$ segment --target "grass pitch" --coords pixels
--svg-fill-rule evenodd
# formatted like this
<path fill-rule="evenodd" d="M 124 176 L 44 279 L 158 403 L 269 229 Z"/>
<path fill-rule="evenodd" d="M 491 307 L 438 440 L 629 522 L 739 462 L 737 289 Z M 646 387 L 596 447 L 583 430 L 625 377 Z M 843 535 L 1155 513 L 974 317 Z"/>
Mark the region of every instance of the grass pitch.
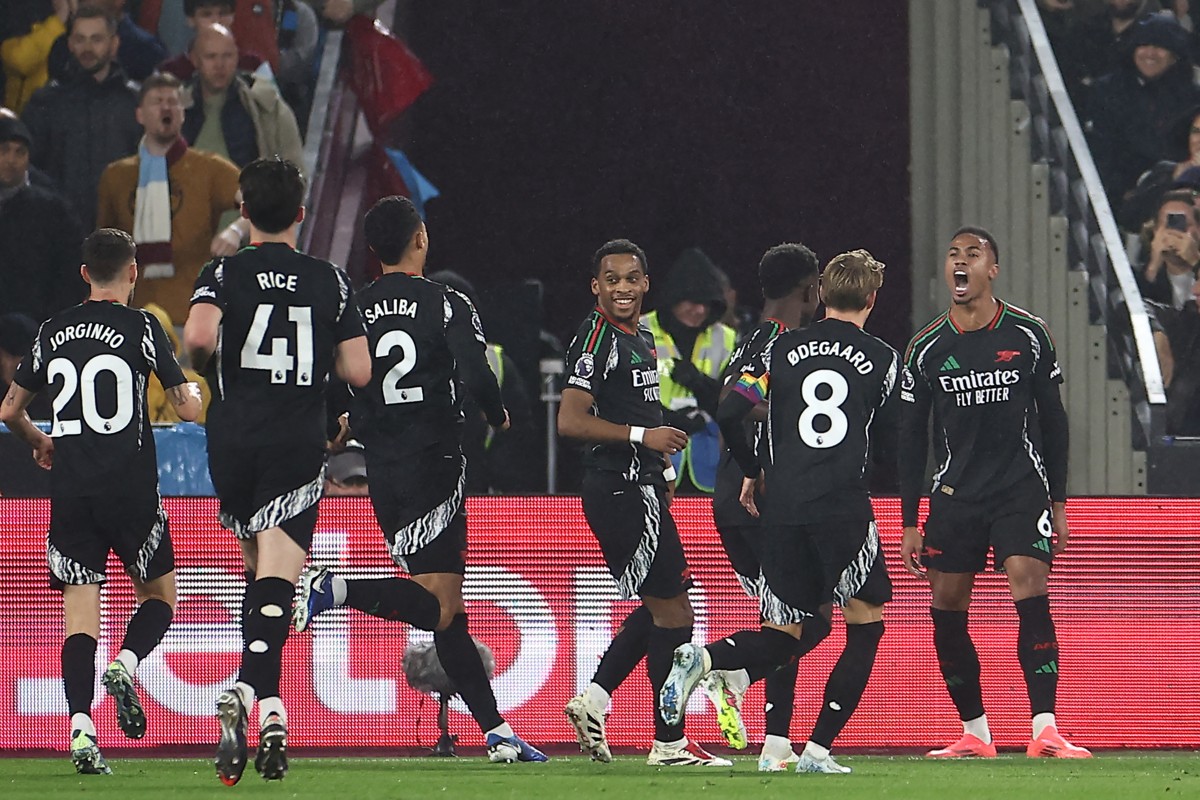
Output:
<path fill-rule="evenodd" d="M 1032 761 L 1021 755 L 1004 755 L 993 761 L 931 761 L 913 756 L 837 756 L 854 774 L 838 775 L 759 774 L 754 757 L 738 757 L 733 768 L 648 767 L 640 756 L 618 757 L 611 765 L 597 764 L 580 757 L 556 757 L 546 764 L 489 764 L 483 756 L 456 759 L 414 758 L 380 759 L 294 758 L 288 777 L 283 782 L 265 783 L 250 768 L 239 785 L 227 789 L 216 779 L 211 762 L 199 759 L 109 758 L 112 776 L 77 776 L 68 759 L 0 759 L 0 798 L 56 800 L 64 796 L 113 799 L 238 797 L 319 798 L 323 800 L 481 798 L 488 800 L 597 797 L 612 800 L 787 798 L 855 800 L 882 798 L 926 798 L 986 800 L 990 798 L 1082 798 L 1087 799 L 1200 797 L 1200 754 L 1124 753 L 1100 756 L 1088 761 Z"/>

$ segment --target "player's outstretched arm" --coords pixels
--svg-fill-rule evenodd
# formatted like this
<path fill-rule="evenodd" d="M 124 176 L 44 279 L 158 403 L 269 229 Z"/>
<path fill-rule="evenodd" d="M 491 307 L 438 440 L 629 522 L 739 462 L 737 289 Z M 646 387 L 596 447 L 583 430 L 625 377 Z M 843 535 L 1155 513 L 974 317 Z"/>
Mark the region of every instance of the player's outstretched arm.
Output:
<path fill-rule="evenodd" d="M 36 427 L 32 422 L 26 410 L 36 395 L 15 382 L 10 385 L 8 392 L 0 406 L 0 422 L 4 423 L 12 433 L 32 447 L 34 460 L 42 467 L 49 470 L 52 466 L 54 448 L 53 439 Z"/>
<path fill-rule="evenodd" d="M 371 358 L 366 335 L 345 339 L 337 344 L 335 356 L 335 370 L 337 377 L 344 381 L 352 387 L 359 388 L 366 386 L 371 380 Z"/>
<path fill-rule="evenodd" d="M 589 413 L 594 401 L 592 394 L 579 389 L 567 386 L 562 393 L 558 417 L 558 431 L 563 437 L 598 443 L 618 443 L 634 441 L 659 452 L 670 454 L 677 453 L 686 446 L 687 436 L 680 430 L 666 426 L 643 428 L 610 422 Z"/>

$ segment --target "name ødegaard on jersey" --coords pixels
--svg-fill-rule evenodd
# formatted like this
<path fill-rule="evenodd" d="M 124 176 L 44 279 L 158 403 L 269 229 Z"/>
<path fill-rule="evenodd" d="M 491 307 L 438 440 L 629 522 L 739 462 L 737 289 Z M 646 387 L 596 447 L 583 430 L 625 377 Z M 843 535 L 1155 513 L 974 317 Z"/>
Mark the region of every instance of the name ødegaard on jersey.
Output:
<path fill-rule="evenodd" d="M 852 345 L 825 340 L 802 343 L 787 353 L 786 358 L 789 364 L 794 366 L 804 359 L 821 356 L 834 356 L 843 358 L 851 364 L 856 371 L 863 375 L 869 374 L 874 368 L 874 364 L 866 354 Z"/>

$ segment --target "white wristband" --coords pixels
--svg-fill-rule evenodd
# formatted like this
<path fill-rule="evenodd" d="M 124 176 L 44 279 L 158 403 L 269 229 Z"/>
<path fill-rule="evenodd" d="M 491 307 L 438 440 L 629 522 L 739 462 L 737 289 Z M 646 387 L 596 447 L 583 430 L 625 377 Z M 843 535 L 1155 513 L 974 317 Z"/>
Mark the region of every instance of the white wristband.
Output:
<path fill-rule="evenodd" d="M 663 478 L 668 482 L 676 481 L 677 476 L 676 470 L 673 465 L 668 465 L 663 472 Z"/>
<path fill-rule="evenodd" d="M 628 439 L 630 442 L 639 444 L 643 443 L 643 439 L 646 431 L 645 427 L 637 426 L 630 426 Z"/>

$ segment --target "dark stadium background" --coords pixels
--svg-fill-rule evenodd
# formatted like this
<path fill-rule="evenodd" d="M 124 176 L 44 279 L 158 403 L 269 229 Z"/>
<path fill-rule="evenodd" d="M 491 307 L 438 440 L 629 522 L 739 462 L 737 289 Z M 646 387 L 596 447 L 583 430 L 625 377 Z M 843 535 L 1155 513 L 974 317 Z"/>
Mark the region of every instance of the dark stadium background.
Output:
<path fill-rule="evenodd" d="M 436 81 L 410 113 L 405 134 L 412 159 L 443 193 L 429 208 L 432 268 L 456 268 L 478 284 L 486 326 L 502 336 L 498 311 L 511 316 L 526 309 L 514 287 L 525 277 L 540 278 L 545 287 L 546 329 L 567 338 L 590 303 L 585 272 L 591 252 L 609 237 L 628 236 L 647 249 L 654 283 L 683 249 L 697 245 L 730 274 L 741 297 L 758 298 L 754 267 L 765 248 L 784 240 L 804 240 L 824 261 L 843 250 L 864 246 L 889 265 L 880 312 L 867 327 L 897 347 L 903 346 L 910 329 L 907 4 L 864 0 L 825 2 L 473 2 L 443 0 L 409 4 L 402 33 Z"/>

